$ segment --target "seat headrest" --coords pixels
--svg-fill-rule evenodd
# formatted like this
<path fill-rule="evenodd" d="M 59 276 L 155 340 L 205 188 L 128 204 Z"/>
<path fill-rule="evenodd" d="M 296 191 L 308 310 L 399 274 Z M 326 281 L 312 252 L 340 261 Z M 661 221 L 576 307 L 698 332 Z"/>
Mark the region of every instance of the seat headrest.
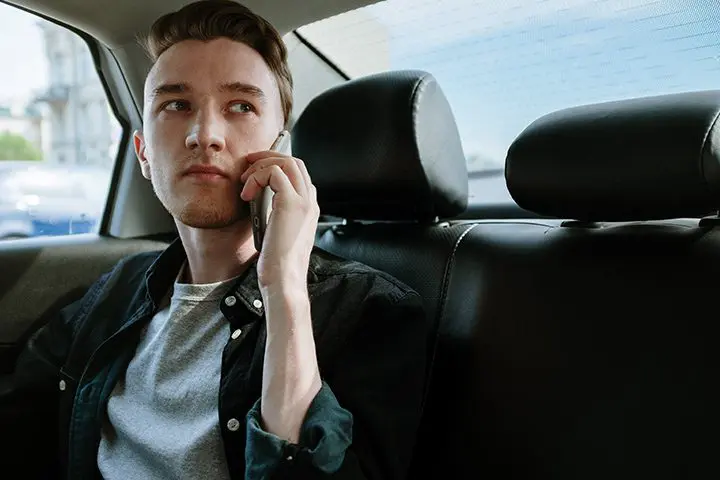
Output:
<path fill-rule="evenodd" d="M 423 71 L 394 71 L 355 79 L 326 91 L 311 101 L 293 126 L 292 137 L 293 154 L 304 161 L 318 191 L 318 203 L 323 214 L 354 220 L 407 220 L 430 221 L 437 217 L 446 218 L 460 214 L 466 209 L 468 198 L 468 176 L 466 162 L 455 120 L 447 99 L 433 76 Z"/>
<path fill-rule="evenodd" d="M 615 221 L 652 220 L 700 216 L 713 212 L 720 207 L 720 132 L 717 121 L 720 110 L 720 90 L 667 95 L 612 102 L 566 109 L 542 117 L 526 128 L 509 148 L 505 172 L 509 192 L 520 207 L 547 216 L 588 221 Z"/>

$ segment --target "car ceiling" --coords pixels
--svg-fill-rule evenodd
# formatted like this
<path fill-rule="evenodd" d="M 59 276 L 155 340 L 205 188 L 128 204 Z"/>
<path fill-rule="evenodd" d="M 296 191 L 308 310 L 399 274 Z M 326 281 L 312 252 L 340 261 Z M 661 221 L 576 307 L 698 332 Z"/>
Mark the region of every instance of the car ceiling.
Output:
<path fill-rule="evenodd" d="M 120 48 L 135 40 L 137 33 L 146 31 L 157 17 L 165 13 L 176 10 L 187 4 L 193 0 L 20 0 L 7 0 L 7 3 L 13 4 L 73 26 L 88 33 L 102 42 L 111 49 Z M 242 3 L 271 22 L 281 33 L 285 34 L 303 25 L 376 2 L 378 0 L 302 0 L 248 0 Z"/>

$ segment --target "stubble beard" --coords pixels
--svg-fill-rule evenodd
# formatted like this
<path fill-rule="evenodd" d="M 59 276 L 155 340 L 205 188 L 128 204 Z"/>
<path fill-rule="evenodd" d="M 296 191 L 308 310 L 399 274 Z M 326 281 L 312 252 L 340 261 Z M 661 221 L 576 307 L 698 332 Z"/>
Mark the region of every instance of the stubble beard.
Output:
<path fill-rule="evenodd" d="M 185 198 L 181 194 L 167 192 L 153 181 L 153 189 L 167 211 L 178 221 L 192 228 L 207 229 L 218 229 L 227 227 L 249 218 L 250 214 L 249 203 L 242 200 L 238 191 L 234 200 L 222 198 L 215 192 L 210 191 L 207 195 L 196 194 Z"/>

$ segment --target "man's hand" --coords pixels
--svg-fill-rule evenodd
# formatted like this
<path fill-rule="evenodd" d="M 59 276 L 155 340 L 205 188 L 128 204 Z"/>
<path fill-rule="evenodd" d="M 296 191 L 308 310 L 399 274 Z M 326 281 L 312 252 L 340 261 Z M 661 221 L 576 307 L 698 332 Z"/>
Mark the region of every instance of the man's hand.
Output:
<path fill-rule="evenodd" d="M 297 287 L 305 284 L 310 256 L 314 243 L 319 214 L 316 189 L 303 162 L 298 159 L 271 151 L 251 153 L 246 157 L 250 166 L 240 179 L 245 184 L 240 197 L 246 202 L 258 197 L 264 187 L 268 186 L 274 191 L 273 206 L 258 263 L 258 275 L 261 289 L 287 282 L 293 282 Z"/>
<path fill-rule="evenodd" d="M 246 201 L 256 198 L 267 185 L 274 191 L 273 205 L 257 267 L 259 284 L 264 301 L 267 329 L 261 403 L 261 414 L 265 430 L 292 443 L 298 443 L 301 427 L 309 407 L 322 386 L 317 362 L 307 286 L 307 274 L 319 216 L 316 191 L 302 160 L 270 151 L 252 153 L 246 157 L 250 166 L 240 179 L 245 183 L 240 197 Z"/>

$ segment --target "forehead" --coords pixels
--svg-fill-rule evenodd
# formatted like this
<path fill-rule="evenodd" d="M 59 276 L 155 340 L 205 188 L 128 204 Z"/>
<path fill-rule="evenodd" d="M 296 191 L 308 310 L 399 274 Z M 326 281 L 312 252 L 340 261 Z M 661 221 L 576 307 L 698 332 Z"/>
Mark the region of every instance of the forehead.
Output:
<path fill-rule="evenodd" d="M 237 82 L 253 85 L 262 89 L 269 98 L 279 97 L 279 91 L 274 76 L 260 54 L 247 45 L 225 38 L 220 38 L 209 41 L 185 40 L 172 46 L 162 53 L 151 69 L 145 83 L 145 99 L 157 86 L 169 83 L 187 83 L 196 91 L 206 93 L 217 91 L 217 86 Z"/>

